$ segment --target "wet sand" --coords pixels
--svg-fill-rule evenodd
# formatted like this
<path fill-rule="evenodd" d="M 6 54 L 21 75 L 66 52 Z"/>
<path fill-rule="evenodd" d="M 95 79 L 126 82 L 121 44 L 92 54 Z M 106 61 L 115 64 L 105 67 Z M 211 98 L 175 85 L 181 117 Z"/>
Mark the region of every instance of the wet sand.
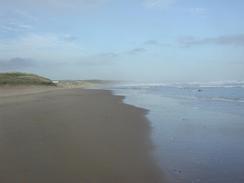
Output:
<path fill-rule="evenodd" d="M 148 122 L 144 115 L 146 111 L 126 104 L 122 103 L 122 97 L 114 96 L 109 91 L 93 90 L 70 89 L 68 90 L 60 90 L 31 94 L 8 96 L 0 97 L 0 182 L 5 183 L 159 183 L 163 182 L 162 173 L 151 156 L 152 146 L 150 139 L 150 127 Z"/>

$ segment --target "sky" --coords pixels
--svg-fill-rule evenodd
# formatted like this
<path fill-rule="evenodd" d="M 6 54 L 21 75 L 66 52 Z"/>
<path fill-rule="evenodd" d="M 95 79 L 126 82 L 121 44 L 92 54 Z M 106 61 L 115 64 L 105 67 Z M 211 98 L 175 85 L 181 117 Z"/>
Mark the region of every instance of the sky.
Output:
<path fill-rule="evenodd" d="M 54 79 L 101 79 L 135 81 L 156 82 L 198 82 L 244 80 L 244 0 L 115 0 L 0 0 L 0 72 L 18 71 L 36 73 Z"/>

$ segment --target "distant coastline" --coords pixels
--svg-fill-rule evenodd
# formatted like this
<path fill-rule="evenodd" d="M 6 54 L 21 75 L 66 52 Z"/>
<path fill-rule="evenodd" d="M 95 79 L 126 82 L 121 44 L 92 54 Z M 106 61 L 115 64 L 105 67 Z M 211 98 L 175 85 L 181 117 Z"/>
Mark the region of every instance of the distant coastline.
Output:
<path fill-rule="evenodd" d="M 3 96 L 23 95 L 27 94 L 44 92 L 49 91 L 64 89 L 70 89 L 74 88 L 87 89 L 96 89 L 103 88 L 103 86 L 111 84 L 115 82 L 116 81 L 100 80 L 52 80 L 48 78 L 34 74 L 30 73 L 13 72 L 10 72 L 6 73 L 0 73 L 0 97 Z"/>

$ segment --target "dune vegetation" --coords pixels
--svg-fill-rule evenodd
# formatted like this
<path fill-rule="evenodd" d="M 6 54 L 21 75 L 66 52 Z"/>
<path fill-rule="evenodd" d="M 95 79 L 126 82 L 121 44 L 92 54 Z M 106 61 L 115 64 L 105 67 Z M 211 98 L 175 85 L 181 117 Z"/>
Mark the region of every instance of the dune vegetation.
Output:
<path fill-rule="evenodd" d="M 26 73 L 14 72 L 10 72 L 12 73 L 0 73 L 0 85 L 40 85 L 55 86 L 55 84 L 50 79 L 40 76 L 34 74 Z"/>

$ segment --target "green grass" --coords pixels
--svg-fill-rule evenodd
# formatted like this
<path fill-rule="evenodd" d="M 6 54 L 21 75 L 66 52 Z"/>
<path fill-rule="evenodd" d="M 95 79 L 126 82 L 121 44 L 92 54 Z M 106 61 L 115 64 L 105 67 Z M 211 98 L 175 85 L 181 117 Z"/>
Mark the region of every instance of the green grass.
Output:
<path fill-rule="evenodd" d="M 55 85 L 50 79 L 40 76 L 33 74 L 27 73 L 14 72 L 10 73 L 0 73 L 0 85 L 40 85 L 55 86 Z"/>

